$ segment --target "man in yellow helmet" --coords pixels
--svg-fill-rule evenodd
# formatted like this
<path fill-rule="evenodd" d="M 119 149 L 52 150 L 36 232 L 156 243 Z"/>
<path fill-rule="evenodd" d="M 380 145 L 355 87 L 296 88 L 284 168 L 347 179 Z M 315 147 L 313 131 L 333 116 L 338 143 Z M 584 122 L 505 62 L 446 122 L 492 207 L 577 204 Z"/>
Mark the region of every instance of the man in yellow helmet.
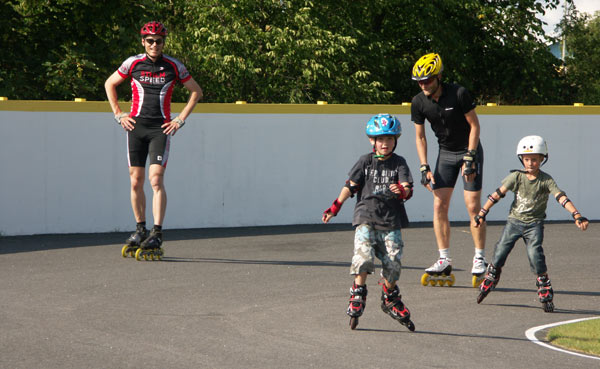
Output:
<path fill-rule="evenodd" d="M 412 71 L 412 79 L 417 81 L 422 91 L 413 98 L 411 106 L 411 118 L 416 128 L 416 145 L 420 162 L 421 182 L 434 196 L 434 208 L 433 223 L 440 257 L 438 261 L 425 271 L 432 276 L 451 276 L 452 262 L 449 254 L 450 240 L 450 225 L 448 214 L 450 201 L 458 175 L 462 173 L 464 188 L 464 198 L 471 222 L 471 231 L 475 246 L 472 273 L 478 277 L 484 273 L 487 264 L 484 255 L 486 228 L 477 228 L 472 220 L 481 207 L 481 194 L 483 171 L 483 151 L 480 141 L 480 124 L 474 109 L 476 105 L 468 90 L 458 84 L 442 83 L 443 64 L 440 56 L 434 52 L 423 56 L 415 64 Z M 432 174 L 428 163 L 427 143 L 424 125 L 425 119 L 429 121 L 438 141 L 439 151 L 435 169 Z"/>

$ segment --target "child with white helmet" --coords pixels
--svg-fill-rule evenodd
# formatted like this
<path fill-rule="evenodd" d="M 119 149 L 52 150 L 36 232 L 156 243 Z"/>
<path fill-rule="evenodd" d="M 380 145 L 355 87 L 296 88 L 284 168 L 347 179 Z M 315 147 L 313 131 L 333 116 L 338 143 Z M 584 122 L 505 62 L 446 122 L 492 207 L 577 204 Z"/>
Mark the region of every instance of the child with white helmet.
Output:
<path fill-rule="evenodd" d="M 372 274 L 375 269 L 375 256 L 381 260 L 383 282 L 382 286 L 381 309 L 412 331 L 416 328 L 410 318 L 410 313 L 402 301 L 397 284 L 401 271 L 401 259 L 403 248 L 401 228 L 409 225 L 404 204 L 412 195 L 413 180 L 405 159 L 394 153 L 401 130 L 400 120 L 388 114 L 377 114 L 369 120 L 366 127 L 366 133 L 373 148 L 373 152 L 361 156 L 349 173 L 349 178 L 331 207 L 324 211 L 322 219 L 325 224 L 339 212 L 343 203 L 349 198 L 357 194 L 357 201 L 354 212 L 353 226 L 356 226 L 353 257 L 350 272 L 354 279 L 347 313 L 350 317 L 350 328 L 355 329 L 366 303 L 367 291 L 366 279 L 368 274 Z"/>
<path fill-rule="evenodd" d="M 554 311 L 552 286 L 548 277 L 543 246 L 543 227 L 549 193 L 566 209 L 571 213 L 577 227 L 583 231 L 587 229 L 589 223 L 587 218 L 582 216 L 564 192 L 560 190 L 553 178 L 548 174 L 539 169 L 548 159 L 548 151 L 546 142 L 541 136 L 526 136 L 519 141 L 516 153 L 525 170 L 514 170 L 502 181 L 502 185 L 493 193 L 488 196 L 488 200 L 474 219 L 477 226 L 482 224 L 491 207 L 501 199 L 509 191 L 513 191 L 515 195 L 503 233 L 495 248 L 493 259 L 488 268 L 485 278 L 480 286 L 480 293 L 476 301 L 480 303 L 498 283 L 502 269 L 510 252 L 520 237 L 524 239 L 531 268 L 537 275 L 536 285 L 539 298 L 545 312 L 550 312 Z"/>

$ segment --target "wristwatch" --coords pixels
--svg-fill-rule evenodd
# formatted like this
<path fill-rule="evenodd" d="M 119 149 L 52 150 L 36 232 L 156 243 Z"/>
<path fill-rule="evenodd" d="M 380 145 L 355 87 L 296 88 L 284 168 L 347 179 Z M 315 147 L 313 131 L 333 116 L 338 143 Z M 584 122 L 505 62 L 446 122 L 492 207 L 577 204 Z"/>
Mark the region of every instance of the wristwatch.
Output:
<path fill-rule="evenodd" d="M 129 115 L 129 113 L 122 112 L 121 114 L 117 115 L 114 116 L 115 119 L 117 123 L 118 124 L 120 125 L 121 124 L 120 120 L 124 117 L 130 116 Z"/>

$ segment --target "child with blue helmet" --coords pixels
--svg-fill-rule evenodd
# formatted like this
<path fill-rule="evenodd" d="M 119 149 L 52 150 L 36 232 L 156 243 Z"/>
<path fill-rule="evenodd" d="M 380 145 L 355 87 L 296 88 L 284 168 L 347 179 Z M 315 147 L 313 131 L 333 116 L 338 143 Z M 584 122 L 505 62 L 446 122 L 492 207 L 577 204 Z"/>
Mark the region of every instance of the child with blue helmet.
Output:
<path fill-rule="evenodd" d="M 396 283 L 400 276 L 403 245 L 401 228 L 408 226 L 408 219 L 404 204 L 412 195 L 413 179 L 405 159 L 394 153 L 398 138 L 401 134 L 401 125 L 398 119 L 388 114 L 377 114 L 369 120 L 366 127 L 366 133 L 373 148 L 373 152 L 361 156 L 349 173 L 349 178 L 331 207 L 324 211 L 322 219 L 325 224 L 339 212 L 343 203 L 349 198 L 357 196 L 357 201 L 354 211 L 353 224 L 356 228 L 354 246 L 354 254 L 349 274 L 354 275 L 354 283 L 350 290 L 350 299 L 347 313 L 350 317 L 350 326 L 354 330 L 364 310 L 367 296 L 366 276 L 373 273 L 375 269 L 375 256 L 382 261 L 382 283 L 381 309 L 412 331 L 416 328 L 410 318 L 410 313 L 402 301 Z"/>

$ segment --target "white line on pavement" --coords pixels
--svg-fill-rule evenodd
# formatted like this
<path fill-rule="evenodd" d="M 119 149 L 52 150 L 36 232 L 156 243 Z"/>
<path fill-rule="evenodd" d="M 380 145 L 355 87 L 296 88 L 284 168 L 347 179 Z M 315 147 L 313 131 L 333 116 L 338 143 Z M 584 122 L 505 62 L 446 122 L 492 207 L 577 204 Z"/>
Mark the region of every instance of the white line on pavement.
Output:
<path fill-rule="evenodd" d="M 566 321 L 549 324 L 535 327 L 528 329 L 525 333 L 526 337 L 532 342 L 547 348 L 557 351 L 581 357 L 593 359 L 600 360 L 600 357 L 592 356 L 570 351 L 562 349 L 556 347 L 546 343 L 538 340 L 535 335 L 538 331 L 556 326 L 588 320 L 595 319 L 599 319 L 599 317 L 591 317 L 587 318 L 584 318 Z"/>

